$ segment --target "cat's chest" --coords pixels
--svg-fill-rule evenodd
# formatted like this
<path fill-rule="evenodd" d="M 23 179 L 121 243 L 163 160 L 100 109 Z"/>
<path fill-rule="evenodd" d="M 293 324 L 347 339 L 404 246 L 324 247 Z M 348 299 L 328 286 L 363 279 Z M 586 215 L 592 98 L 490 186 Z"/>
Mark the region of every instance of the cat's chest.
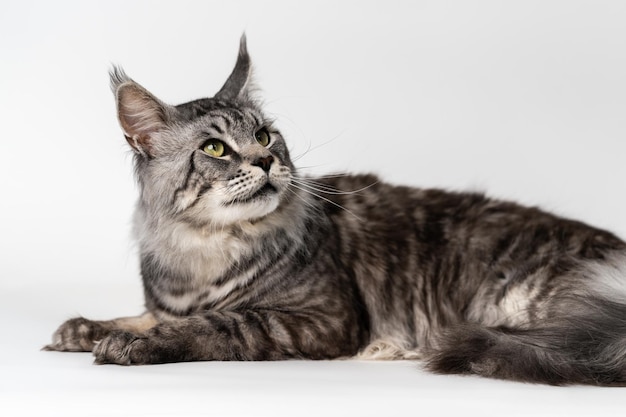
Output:
<path fill-rule="evenodd" d="M 158 304 L 169 310 L 180 313 L 188 313 L 225 300 L 234 289 L 246 284 L 252 275 L 237 267 L 244 261 L 251 257 L 253 242 L 224 231 L 202 231 L 179 229 L 170 231 L 169 236 L 165 236 L 154 253 L 163 272 L 156 271 L 155 278 L 149 283 L 151 292 L 157 300 Z"/>

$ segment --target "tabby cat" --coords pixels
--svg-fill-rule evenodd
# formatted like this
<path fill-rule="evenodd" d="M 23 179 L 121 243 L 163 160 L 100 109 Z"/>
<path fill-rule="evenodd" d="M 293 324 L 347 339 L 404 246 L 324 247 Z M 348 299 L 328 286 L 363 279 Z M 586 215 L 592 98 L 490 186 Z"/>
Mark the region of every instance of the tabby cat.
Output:
<path fill-rule="evenodd" d="M 76 317 L 59 326 L 47 351 L 93 351 L 96 363 L 130 365 L 209 360 L 262 360 L 356 358 L 391 359 L 420 359 L 426 368 L 438 373 L 471 374 L 536 383 L 626 385 L 626 243 L 608 232 L 517 204 L 494 200 L 477 193 L 460 193 L 389 185 L 370 175 L 302 176 L 291 162 L 286 142 L 252 94 L 251 63 L 243 36 L 235 68 L 217 95 L 171 107 L 115 68 L 110 74 L 121 127 L 134 155 L 140 194 L 135 216 L 135 233 L 139 244 L 146 312 L 139 316 L 99 322 Z"/>

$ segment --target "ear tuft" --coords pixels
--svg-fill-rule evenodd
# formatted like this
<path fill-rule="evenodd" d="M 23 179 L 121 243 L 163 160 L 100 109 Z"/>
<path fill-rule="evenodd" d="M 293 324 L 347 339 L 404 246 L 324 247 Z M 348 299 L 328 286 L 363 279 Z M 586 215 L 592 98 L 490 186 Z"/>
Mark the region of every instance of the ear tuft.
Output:
<path fill-rule="evenodd" d="M 247 50 L 246 33 L 241 36 L 238 57 L 234 69 L 223 86 L 215 96 L 215 98 L 231 101 L 238 100 L 249 100 L 252 87 L 252 64 Z"/>
<path fill-rule="evenodd" d="M 125 72 L 122 67 L 115 65 L 109 70 L 110 82 L 110 86 L 113 93 L 115 94 L 117 90 L 120 85 L 132 81 L 132 80 Z"/>
<path fill-rule="evenodd" d="M 170 107 L 163 103 L 144 88 L 128 77 L 120 67 L 115 67 L 110 71 L 111 87 L 115 96 L 119 121 L 128 142 L 136 152 L 144 156 L 153 156 L 153 145 L 152 141 L 155 133 L 167 127 L 171 111 Z"/>

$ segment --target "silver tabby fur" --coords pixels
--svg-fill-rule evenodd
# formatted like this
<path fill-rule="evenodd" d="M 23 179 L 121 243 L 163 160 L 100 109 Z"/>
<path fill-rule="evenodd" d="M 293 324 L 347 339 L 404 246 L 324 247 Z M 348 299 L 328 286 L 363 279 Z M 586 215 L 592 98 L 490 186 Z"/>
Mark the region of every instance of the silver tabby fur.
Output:
<path fill-rule="evenodd" d="M 540 211 L 476 194 L 388 185 L 371 176 L 344 175 L 315 178 L 301 177 L 291 161 L 283 138 L 252 95 L 250 61 L 243 38 L 234 72 L 215 96 L 175 106 L 165 104 L 116 68 L 111 75 L 121 127 L 134 155 L 140 194 L 135 217 L 135 230 L 139 245 L 147 311 L 141 316 L 102 321 L 74 318 L 60 326 L 47 350 L 93 351 L 97 363 L 140 364 L 203 360 L 280 360 L 292 358 L 320 359 L 354 357 L 378 359 L 419 359 L 433 372 L 472 374 L 537 383 L 626 385 L 626 244 L 611 233 Z M 224 144 L 224 154 L 208 154 L 207 140 Z M 267 134 L 269 144 L 258 139 Z"/>

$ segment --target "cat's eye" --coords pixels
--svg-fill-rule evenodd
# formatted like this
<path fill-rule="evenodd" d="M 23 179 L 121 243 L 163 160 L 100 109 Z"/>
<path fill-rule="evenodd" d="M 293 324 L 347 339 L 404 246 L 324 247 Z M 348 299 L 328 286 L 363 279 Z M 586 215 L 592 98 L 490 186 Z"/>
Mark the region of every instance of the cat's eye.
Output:
<path fill-rule="evenodd" d="M 209 155 L 215 157 L 221 157 L 225 155 L 227 150 L 226 145 L 222 142 L 216 139 L 209 139 L 202 145 L 202 150 Z"/>
<path fill-rule="evenodd" d="M 270 137 L 269 133 L 266 128 L 262 128 L 255 133 L 255 137 L 258 143 L 265 147 L 269 145 L 270 141 Z"/>

